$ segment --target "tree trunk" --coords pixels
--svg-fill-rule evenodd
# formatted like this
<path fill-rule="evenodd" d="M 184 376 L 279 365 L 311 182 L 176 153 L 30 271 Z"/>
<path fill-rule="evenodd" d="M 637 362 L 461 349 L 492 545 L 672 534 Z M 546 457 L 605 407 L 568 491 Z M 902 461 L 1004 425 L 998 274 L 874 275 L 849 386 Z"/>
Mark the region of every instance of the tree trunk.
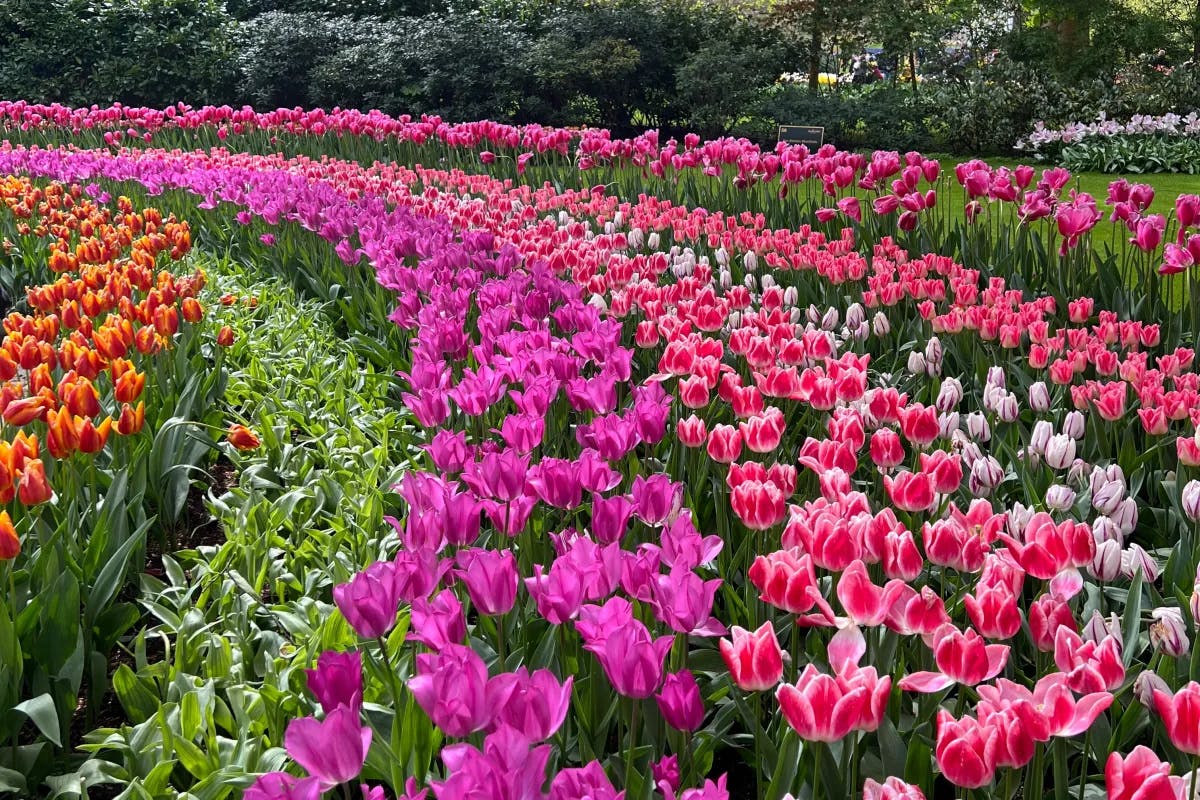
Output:
<path fill-rule="evenodd" d="M 814 6 L 812 17 L 811 41 L 810 45 L 808 79 L 810 91 L 815 92 L 819 90 L 819 78 L 823 39 L 823 31 L 822 8 L 820 0 Z"/>
<path fill-rule="evenodd" d="M 918 92 L 916 56 L 915 49 L 910 49 L 909 54 L 909 58 L 910 78 L 914 95 Z"/>
<path fill-rule="evenodd" d="M 1193 25 L 1193 55 L 1192 57 L 1194 62 L 1200 62 L 1200 0 L 1197 0 L 1194 14 Z"/>

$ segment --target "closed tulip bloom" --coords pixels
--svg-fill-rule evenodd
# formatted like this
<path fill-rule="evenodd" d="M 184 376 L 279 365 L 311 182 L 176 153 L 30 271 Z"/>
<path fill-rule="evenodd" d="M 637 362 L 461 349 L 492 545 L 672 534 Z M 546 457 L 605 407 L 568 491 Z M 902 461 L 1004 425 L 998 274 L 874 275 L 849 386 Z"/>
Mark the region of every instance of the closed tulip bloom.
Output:
<path fill-rule="evenodd" d="M 885 488 L 892 503 L 895 507 L 907 512 L 916 512 L 928 510 L 933 507 L 935 499 L 934 486 L 930 477 L 923 473 L 913 473 L 906 471 L 901 471 L 894 477 L 884 475 L 883 479 Z"/>
<path fill-rule="evenodd" d="M 665 636 L 654 639 L 644 625 L 635 620 L 631 623 L 611 632 L 603 641 L 586 644 L 585 648 L 596 655 L 613 687 L 620 695 L 636 699 L 645 699 L 654 694 L 662 681 L 662 669 L 663 661 L 673 642 L 673 637 Z"/>
<path fill-rule="evenodd" d="M 20 553 L 21 543 L 8 511 L 0 511 L 0 561 L 13 560 Z"/>
<path fill-rule="evenodd" d="M 354 630 L 363 638 L 377 638 L 383 636 L 395 625 L 400 599 L 395 573 L 395 565 L 390 562 L 377 562 L 355 576 L 347 583 L 333 587 L 333 597 L 336 605 Z"/>
<path fill-rule="evenodd" d="M 308 690 L 319 700 L 324 711 L 328 713 L 339 707 L 344 706 L 356 712 L 362 707 L 362 669 L 360 652 L 344 653 L 325 651 L 318 657 L 317 669 L 305 669 Z"/>
<path fill-rule="evenodd" d="M 860 722 L 869 695 L 865 686 L 844 689 L 833 676 L 820 673 L 814 665 L 809 663 L 795 685 L 783 684 L 775 693 L 785 719 L 804 741 L 833 743 L 843 738 Z"/>
<path fill-rule="evenodd" d="M 287 727 L 284 740 L 288 755 L 299 764 L 312 776 L 318 779 L 322 792 L 358 777 L 362 769 L 372 737 L 372 730 L 361 725 L 358 712 L 345 706 L 340 706 L 328 714 L 323 721 L 308 717 L 293 720 Z"/>
<path fill-rule="evenodd" d="M 818 592 L 812 558 L 799 547 L 788 550 L 782 550 L 766 555 L 757 556 L 748 573 L 749 580 L 760 590 L 760 599 L 792 614 L 800 614 L 810 611 L 817 602 Z"/>
<path fill-rule="evenodd" d="M 998 752 L 998 733 L 989 726 L 981 725 L 979 721 L 969 717 L 957 721 L 948 711 L 939 710 L 937 720 L 937 734 L 935 750 L 935 757 L 944 777 L 954 785 L 964 788 L 979 788 L 991 782 L 995 771 Z"/>
<path fill-rule="evenodd" d="M 245 426 L 240 424 L 235 424 L 230 427 L 227 435 L 227 439 L 236 449 L 244 451 L 256 449 L 260 446 L 261 442 L 258 436 Z"/>
<path fill-rule="evenodd" d="M 32 506 L 47 502 L 53 497 L 53 490 L 47 479 L 43 462 L 39 459 L 33 459 L 26 462 L 19 478 L 17 490 L 17 496 L 22 505 Z"/>
<path fill-rule="evenodd" d="M 1181 751 L 1193 755 L 1200 755 L 1200 685 L 1192 680 L 1173 695 L 1162 691 L 1153 691 L 1155 707 L 1160 715 L 1169 738 L 1173 745 Z"/>
<path fill-rule="evenodd" d="M 662 688 L 656 697 L 656 702 L 665 721 L 673 728 L 683 731 L 695 731 L 703 724 L 704 712 L 703 700 L 693 674 L 686 669 L 666 676 Z"/>
<path fill-rule="evenodd" d="M 1046 444 L 1044 455 L 1047 465 L 1056 470 L 1066 469 L 1074 461 L 1076 452 L 1076 441 L 1065 434 L 1056 434 L 1050 438 Z"/>
<path fill-rule="evenodd" d="M 717 462 L 728 464 L 734 462 L 740 456 L 743 444 L 742 433 L 732 425 L 716 425 L 710 430 L 707 448 L 708 456 Z"/>
<path fill-rule="evenodd" d="M 1038 381 L 1030 385 L 1028 395 L 1030 407 L 1036 412 L 1040 413 L 1044 413 L 1049 410 L 1051 404 L 1051 400 L 1048 388 L 1045 382 Z"/>
<path fill-rule="evenodd" d="M 513 673 L 503 673 L 490 680 L 487 685 L 487 707 L 496 711 L 489 730 L 506 723 L 533 742 L 543 741 L 554 735 L 561 726 L 569 709 L 574 677 L 569 677 L 561 684 L 550 670 L 542 669 L 531 673 L 523 666 Z"/>
<path fill-rule="evenodd" d="M 695 448 L 704 444 L 708 435 L 706 424 L 704 420 L 693 414 L 687 418 L 681 419 L 676 425 L 676 434 L 680 442 L 686 447 Z"/>
<path fill-rule="evenodd" d="M 1078 624 L 1067 601 L 1050 593 L 1046 593 L 1034 600 L 1029 609 L 1028 620 L 1031 635 L 1038 650 L 1045 652 L 1053 652 L 1058 629 L 1064 627 L 1078 633 Z"/>
<path fill-rule="evenodd" d="M 435 653 L 422 653 L 416 657 L 417 675 L 408 681 L 408 686 L 420 706 L 447 736 L 464 737 L 488 727 L 496 710 L 486 700 L 488 677 L 487 668 L 481 657 L 470 648 L 462 645 L 452 644 Z"/>
<path fill-rule="evenodd" d="M 881 428 L 872 434 L 870 441 L 870 453 L 872 461 L 878 466 L 885 469 L 889 469 L 902 463 L 905 455 L 902 442 L 898 434 L 887 428 Z"/>
<path fill-rule="evenodd" d="M 1176 800 L 1187 795 L 1187 779 L 1180 776 L 1171 776 L 1171 763 L 1160 761 L 1157 755 L 1147 747 L 1138 745 L 1126 757 L 1117 752 L 1111 753 L 1105 765 L 1105 783 L 1108 800 Z"/>
<path fill-rule="evenodd" d="M 223 325 L 219 331 L 217 336 L 216 341 L 219 346 L 227 348 L 232 346 L 235 342 L 236 336 L 232 327 L 228 325 Z"/>
<path fill-rule="evenodd" d="M 773 481 L 746 480 L 734 487 L 730 499 L 732 509 L 745 526 L 753 530 L 769 530 L 783 520 L 786 515 L 786 497 Z"/>
<path fill-rule="evenodd" d="M 770 621 L 765 623 L 753 632 L 734 626 L 731 631 L 731 640 L 721 639 L 718 647 L 736 686 L 746 691 L 763 691 L 774 687 L 781 679 L 783 672 L 782 652 Z"/>
<path fill-rule="evenodd" d="M 969 594 L 964 597 L 964 604 L 972 623 L 981 634 L 989 639 L 1004 640 L 1011 639 L 1020 630 L 1022 619 L 1016 596 L 1007 585 L 998 583 L 990 586 L 977 585 L 975 594 Z"/>
<path fill-rule="evenodd" d="M 515 558 L 510 550 L 498 551 L 484 549 L 460 550 L 454 558 L 458 567 L 455 573 L 466 587 L 471 602 L 479 613 L 489 616 L 498 616 L 508 613 L 514 605 L 519 581 Z"/>

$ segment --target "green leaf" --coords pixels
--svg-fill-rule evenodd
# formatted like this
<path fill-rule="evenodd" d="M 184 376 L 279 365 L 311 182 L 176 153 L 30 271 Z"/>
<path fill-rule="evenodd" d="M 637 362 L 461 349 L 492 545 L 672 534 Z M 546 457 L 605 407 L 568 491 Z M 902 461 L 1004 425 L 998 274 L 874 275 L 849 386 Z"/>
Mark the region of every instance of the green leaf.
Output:
<path fill-rule="evenodd" d="M 127 665 L 123 664 L 115 671 L 112 680 L 113 689 L 126 713 L 134 723 L 141 723 L 153 717 L 159 709 L 160 702 L 158 697 L 149 690 Z"/>
<path fill-rule="evenodd" d="M 58 747 L 62 747 L 58 715 L 53 698 L 47 693 L 15 705 L 14 710 L 24 713 L 36 726 L 43 735 Z"/>

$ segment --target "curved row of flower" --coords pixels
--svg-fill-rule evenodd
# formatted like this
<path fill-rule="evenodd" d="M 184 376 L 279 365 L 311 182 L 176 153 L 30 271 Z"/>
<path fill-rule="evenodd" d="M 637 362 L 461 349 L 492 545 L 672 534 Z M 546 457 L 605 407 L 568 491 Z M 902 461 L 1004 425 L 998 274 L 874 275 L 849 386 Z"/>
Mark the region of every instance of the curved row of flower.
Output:
<path fill-rule="evenodd" d="M 693 741 L 726 737 L 735 718 L 777 753 L 754 762 L 770 779 L 788 728 L 813 747 L 805 781 L 816 782 L 835 742 L 845 766 L 857 769 L 865 750 L 886 768 L 897 728 L 914 747 L 927 740 L 943 775 L 962 787 L 983 787 L 1001 770 L 1035 794 L 1052 755 L 1056 781 L 1090 773 L 1093 761 L 1107 760 L 1109 796 L 1130 798 L 1143 784 L 1182 793 L 1181 780 L 1143 747 L 1127 759 L 1086 744 L 1080 758 L 1055 743 L 1087 731 L 1115 703 L 1112 720 L 1143 714 L 1117 690 L 1139 681 L 1138 697 L 1156 696 L 1170 741 L 1188 753 L 1192 683 L 1177 695 L 1138 657 L 1152 645 L 1157 665 L 1186 652 L 1185 609 L 1162 603 L 1145 642 L 1139 615 L 1161 567 L 1139 544 L 1138 502 L 1107 433 L 1124 419 L 1127 383 L 1137 387 L 1149 435 L 1182 429 L 1197 392 L 1190 351 L 1175 347 L 1149 367 L 1147 351 L 1161 346 L 1156 326 L 1115 319 L 1084 298 L 1070 303 L 1065 323 L 1051 298 L 1026 299 L 1003 283 L 935 256 L 913 259 L 883 241 L 868 266 L 849 239 L 765 230 L 753 220 L 718 218 L 717 231 L 691 233 L 688 211 L 649 200 L 625 206 L 601 191 L 564 193 L 505 186 L 486 177 L 216 155 L 6 153 L 12 167 L 174 186 L 239 205 L 266 221 L 294 220 L 333 241 L 349 263 L 365 255 L 398 297 L 397 322 L 414 332 L 406 402 L 429 432 L 430 472 L 411 474 L 400 487 L 410 509 L 398 529 L 404 549 L 335 592 L 336 603 L 363 639 L 372 682 L 364 687 L 357 657 L 325 657 L 309 683 L 328 714 L 296 723 L 287 745 L 312 778 L 270 777 L 258 796 L 310 796 L 357 776 L 379 735 L 362 725 L 363 693 L 399 704 L 409 691 L 448 737 L 488 733 L 483 746 L 447 745 L 438 797 L 488 789 L 504 796 L 540 796 L 552 737 L 559 758 L 611 755 L 606 764 L 561 771 L 551 784 L 553 797 L 615 796 L 610 774 L 637 786 L 655 755 L 654 782 L 669 793 L 704 769 Z M 1034 370 L 1048 369 L 1058 392 L 1016 370 L 980 369 L 976 353 L 1002 353 L 998 347 L 1023 347 Z M 426 244 L 400 212 L 384 212 L 383 198 L 474 233 Z M 835 303 L 848 282 L 887 311 L 870 320 L 861 305 L 803 312 L 798 294 Z M 769 272 L 746 242 L 784 241 L 798 261 Z M 1096 588 L 1129 580 L 1123 629 L 1101 616 L 1114 601 Z M 730 677 L 700 669 L 723 622 L 736 626 L 721 648 Z M 1200 485 L 1188 484 L 1171 530 L 1200 514 Z M 412 653 L 390 636 L 402 603 L 410 603 Z M 784 678 L 777 716 L 752 699 Z M 895 779 L 865 788 L 874 797 L 916 792 Z M 900 357 L 901 331 L 920 331 L 926 346 Z M 614 719 L 623 719 L 621 758 L 607 747 Z M 926 790 L 929 759 L 904 758 Z M 951 692 L 944 709 L 905 695 Z M 1176 447 L 1185 466 L 1197 439 L 1179 435 Z M 1185 573 L 1197 560 L 1190 548 L 1179 551 Z M 1149 740 L 1127 730 L 1116 746 Z M 717 783 L 690 796 L 724 796 Z M 641 701 L 657 695 L 657 718 Z M 681 733 L 654 737 L 664 722 Z M 749 695 L 728 695 L 727 679 Z M 666 471 L 644 473 L 653 457 Z"/>

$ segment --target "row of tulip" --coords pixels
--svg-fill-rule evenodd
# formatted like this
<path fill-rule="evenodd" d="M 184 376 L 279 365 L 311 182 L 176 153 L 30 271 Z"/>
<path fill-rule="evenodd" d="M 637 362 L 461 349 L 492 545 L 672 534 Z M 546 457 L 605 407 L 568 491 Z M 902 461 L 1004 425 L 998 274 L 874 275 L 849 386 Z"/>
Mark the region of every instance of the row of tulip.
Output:
<path fill-rule="evenodd" d="M 188 439 L 187 424 L 205 419 L 221 385 L 219 365 L 197 327 L 206 314 L 199 299 L 205 285 L 204 273 L 183 274 L 179 268 L 192 246 L 189 225 L 152 207 L 136 208 L 127 197 L 111 197 L 94 186 L 37 181 L 5 171 L 0 182 L 0 249 L 9 307 L 0 348 L 0 556 L 6 592 L 0 615 L 0 738 L 13 745 L 0 755 L 0 773 L 7 791 L 28 792 L 23 776 L 39 772 L 52 759 L 46 741 L 61 747 L 77 710 L 90 718 L 106 691 L 108 658 L 142 614 L 123 589 L 144 563 L 148 537 L 166 541 L 181 515 L 187 490 L 186 471 L 204 451 Z"/>
<path fill-rule="evenodd" d="M 883 236 L 895 236 L 912 254 L 935 252 L 967 262 L 986 262 L 1017 272 L 1033 291 L 1053 290 L 1061 302 L 1092 287 L 1103 303 L 1121 311 L 1165 298 L 1176 309 L 1194 293 L 1172 281 L 1164 291 L 1153 275 L 1182 273 L 1196 262 L 1200 241 L 1188 231 L 1195 219 L 1194 200 L 1178 199 L 1174 213 L 1152 213 L 1153 191 L 1119 182 L 1110 187 L 1104 212 L 1097 197 L 1072 190 L 1072 175 L 1065 169 L 1047 169 L 1038 180 L 1033 167 L 997 168 L 973 161 L 944 176 L 938 162 L 913 153 L 901 155 L 880 151 L 868 156 L 823 147 L 812 153 L 805 146 L 780 144 L 768 151 L 743 138 L 703 140 L 695 135 L 663 141 L 655 130 L 630 139 L 615 139 L 605 130 L 515 126 L 488 121 L 451 124 L 436 117 L 393 118 L 376 111 L 280 109 L 261 113 L 249 108 L 175 106 L 162 110 L 119 106 L 79 108 L 0 101 L 0 125 L 14 141 L 54 142 L 66 135 L 92 147 L 160 142 L 187 147 L 235 142 L 240 149 L 269 153 L 287 147 L 344 154 L 364 162 L 395 158 L 412 163 L 448 163 L 505 177 L 547 179 L 562 187 L 596 179 L 630 197 L 642 192 L 704 207 L 762 213 L 775 226 L 790 226 L 800 213 L 836 229 L 842 225 L 858 226 L 866 251 Z M 1102 277 L 1096 286 L 1086 277 L 1093 271 Z"/>
<path fill-rule="evenodd" d="M 1037 794 L 1049 770 L 1056 795 L 1095 782 L 1103 764 L 1109 797 L 1185 792 L 1169 761 L 1186 768 L 1192 693 L 1187 637 L 1200 489 L 1177 473 L 1196 464 L 1194 357 L 1171 330 L 1097 309 L 1094 299 L 1028 295 L 941 256 L 913 257 L 886 238 L 861 257 L 852 230 L 831 240 L 817 230 L 769 231 L 760 219 L 705 214 L 650 198 L 627 204 L 601 190 L 555 192 L 457 173 L 219 154 L 10 152 L 3 166 L 73 179 L 137 180 L 156 190 L 176 187 L 242 208 L 247 226 L 293 220 L 325 236 L 348 264 L 365 256 L 397 298 L 396 320 L 412 336 L 405 402 L 428 433 L 429 468 L 401 482 L 408 513 L 396 524 L 401 550 L 334 591 L 334 605 L 364 640 L 357 652 L 322 656 L 308 683 L 326 715 L 296 720 L 283 744 L 310 777 L 275 774 L 259 780 L 254 797 L 315 796 L 362 775 L 414 796 L 428 778 L 438 796 L 542 796 L 552 758 L 551 797 L 646 796 L 656 788 L 669 796 L 726 797 L 725 780 L 701 784 L 717 750 L 745 749 L 749 766 L 734 779 L 760 784 L 760 794 L 852 795 L 899 797 L 932 792 L 936 773 L 961 787 Z M 451 223 L 461 240 L 415 234 L 407 215 L 381 212 L 380 200 Z M 1128 387 L 1134 387 L 1143 432 L 1129 432 Z M 392 709 L 392 727 L 378 724 L 380 707 Z M 440 770 L 428 763 L 445 736 Z M 438 727 L 412 717 L 419 706 Z"/>

